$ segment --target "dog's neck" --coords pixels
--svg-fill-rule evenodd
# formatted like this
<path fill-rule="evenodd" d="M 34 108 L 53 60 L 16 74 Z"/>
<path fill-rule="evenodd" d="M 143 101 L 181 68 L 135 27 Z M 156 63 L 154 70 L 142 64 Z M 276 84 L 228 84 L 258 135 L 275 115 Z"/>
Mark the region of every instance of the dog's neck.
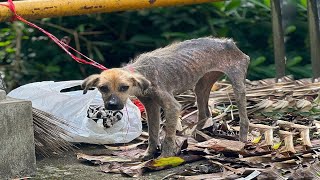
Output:
<path fill-rule="evenodd" d="M 125 69 L 130 72 L 133 73 L 135 73 L 136 72 L 134 66 L 133 68 L 132 64 L 128 64 L 124 67 L 122 68 Z"/>
<path fill-rule="evenodd" d="M 143 72 L 143 68 L 142 68 L 138 66 L 134 66 L 136 65 L 129 63 L 131 64 L 128 64 L 125 66 L 121 68 L 131 73 L 135 73 L 142 74 L 141 71 Z"/>

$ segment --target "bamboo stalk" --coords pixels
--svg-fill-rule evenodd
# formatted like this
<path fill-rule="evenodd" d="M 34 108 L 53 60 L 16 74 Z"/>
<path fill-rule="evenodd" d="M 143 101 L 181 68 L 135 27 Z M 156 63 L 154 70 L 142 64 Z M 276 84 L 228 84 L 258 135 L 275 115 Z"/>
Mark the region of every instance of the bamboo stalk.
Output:
<path fill-rule="evenodd" d="M 142 0 L 138 1 L 132 0 L 72 0 L 38 0 L 28 1 L 14 1 L 16 8 L 17 13 L 21 16 L 27 19 L 35 19 L 49 17 L 55 17 L 68 16 L 89 14 L 120 11 L 159 7 L 195 4 L 204 3 L 208 2 L 221 1 L 222 0 Z M 0 9 L 0 22 L 8 21 L 12 15 L 9 9 L 1 6 Z"/>

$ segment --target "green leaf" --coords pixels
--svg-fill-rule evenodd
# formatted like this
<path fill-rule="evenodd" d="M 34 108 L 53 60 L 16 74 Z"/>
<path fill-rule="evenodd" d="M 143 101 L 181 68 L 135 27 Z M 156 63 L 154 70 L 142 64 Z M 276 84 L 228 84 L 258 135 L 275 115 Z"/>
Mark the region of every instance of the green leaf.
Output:
<path fill-rule="evenodd" d="M 300 0 L 300 4 L 304 7 L 307 8 L 307 0 Z"/>
<path fill-rule="evenodd" d="M 262 137 L 263 136 L 257 136 L 259 137 L 255 137 L 252 141 L 252 143 L 256 144 L 259 143 Z"/>
<path fill-rule="evenodd" d="M 12 30 L 9 28 L 2 28 L 1 31 L 1 33 L 10 32 Z"/>
<path fill-rule="evenodd" d="M 266 57 L 264 56 L 259 56 L 259 57 L 250 62 L 250 67 L 255 67 L 262 64 L 266 61 Z"/>
<path fill-rule="evenodd" d="M 47 66 L 46 69 L 47 72 L 50 73 L 60 72 L 60 67 L 58 66 Z"/>
<path fill-rule="evenodd" d="M 241 7 L 241 0 L 231 0 L 233 1 L 229 1 L 229 4 L 228 2 L 225 8 L 226 11 L 231 11 L 236 9 L 240 7 Z"/>
<path fill-rule="evenodd" d="M 0 42 L 0 47 L 2 47 L 7 46 L 11 44 L 11 41 L 3 41 L 5 42 Z"/>
<path fill-rule="evenodd" d="M 11 48 L 7 48 L 4 50 L 8 53 L 14 53 L 15 51 L 15 49 Z"/>
<path fill-rule="evenodd" d="M 153 166 L 158 167 L 163 167 L 170 166 L 174 167 L 178 166 L 186 161 L 180 157 L 167 157 L 169 158 L 165 158 L 155 159 L 154 162 Z"/>
<path fill-rule="evenodd" d="M 261 7 L 267 10 L 271 10 L 270 7 L 269 5 L 269 7 L 265 4 L 261 2 L 258 0 L 249 0 L 249 2 L 250 2 L 256 6 Z"/>
<path fill-rule="evenodd" d="M 228 22 L 230 21 L 227 19 L 209 19 L 209 22 L 213 25 L 224 25 Z"/>
<path fill-rule="evenodd" d="M 225 2 L 220 1 L 218 2 L 214 2 L 213 1 L 212 6 L 221 11 L 224 11 L 225 9 Z"/>
<path fill-rule="evenodd" d="M 77 28 L 79 32 L 84 32 L 85 30 L 85 24 L 82 24 L 77 27 Z"/>
<path fill-rule="evenodd" d="M 300 63 L 303 59 L 301 56 L 296 56 L 291 60 L 287 61 L 286 66 L 289 67 L 295 66 Z"/>
<path fill-rule="evenodd" d="M 264 4 L 270 8 L 271 6 L 271 2 L 270 1 L 272 0 L 264 0 Z"/>
<path fill-rule="evenodd" d="M 285 30 L 285 35 L 287 35 L 296 31 L 296 26 L 292 25 L 288 26 Z"/>
<path fill-rule="evenodd" d="M 275 73 L 274 65 L 271 65 L 262 67 L 258 66 L 253 69 L 261 75 L 259 75 L 260 77 L 264 75 L 266 77 L 274 77 Z M 251 73 L 250 70 L 249 73 Z"/>
<path fill-rule="evenodd" d="M 299 67 L 293 66 L 295 67 L 290 67 L 290 71 L 296 75 L 302 76 L 305 77 L 310 77 L 312 76 L 312 72 L 311 68 L 309 71 L 306 67 Z"/>
<path fill-rule="evenodd" d="M 48 22 L 52 19 L 50 18 L 42 18 L 41 21 L 41 22 L 45 23 L 43 22 Z"/>
<path fill-rule="evenodd" d="M 23 41 L 24 40 L 26 40 L 30 39 L 29 36 L 22 36 Z"/>
<path fill-rule="evenodd" d="M 272 149 L 276 150 L 279 149 L 280 145 L 281 147 L 282 141 L 281 141 L 277 143 L 275 143 L 272 147 Z"/>
<path fill-rule="evenodd" d="M 224 27 L 220 28 L 217 32 L 217 35 L 220 37 L 226 37 L 228 34 L 230 29 L 226 27 Z"/>

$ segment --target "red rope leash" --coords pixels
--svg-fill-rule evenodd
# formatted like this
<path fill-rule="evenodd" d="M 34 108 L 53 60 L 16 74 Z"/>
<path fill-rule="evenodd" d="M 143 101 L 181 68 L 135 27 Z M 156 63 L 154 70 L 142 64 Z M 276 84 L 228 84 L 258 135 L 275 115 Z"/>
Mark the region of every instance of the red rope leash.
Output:
<path fill-rule="evenodd" d="M 7 4 L 0 4 L 2 6 L 4 6 L 10 9 L 10 10 L 13 14 L 12 21 L 16 20 L 17 19 L 32 27 L 33 27 L 39 30 L 45 34 L 52 40 L 72 58 L 79 63 L 91 65 L 98 68 L 102 70 L 107 70 L 107 68 L 100 64 L 96 62 L 90 58 L 84 55 L 67 44 L 60 40 L 56 37 L 50 33 L 46 31 L 40 27 L 26 20 L 20 16 L 16 13 L 15 6 L 12 0 L 8 0 Z M 76 56 L 69 51 L 68 50 L 69 48 L 86 59 L 82 59 Z"/>
<path fill-rule="evenodd" d="M 0 6 L 4 6 L 10 9 L 10 10 L 13 14 L 12 21 L 17 20 L 19 20 L 30 26 L 35 28 L 39 30 L 45 34 L 53 41 L 62 49 L 73 59 L 78 62 L 78 63 L 91 65 L 98 68 L 102 70 L 106 70 L 109 69 L 100 64 L 96 62 L 92 59 L 84 55 L 61 40 L 57 38 L 57 37 L 46 31 L 40 27 L 26 20 L 17 14 L 16 9 L 15 11 L 15 6 L 12 0 L 8 0 L 7 4 L 1 3 L 0 2 Z M 136 99 L 132 101 L 139 109 L 142 113 L 145 109 L 142 103 L 137 99 Z M 82 59 L 76 56 L 69 51 L 67 50 L 70 49 L 80 55 L 86 59 Z"/>
<path fill-rule="evenodd" d="M 145 111 L 145 108 L 143 104 L 137 99 L 132 99 L 132 102 L 137 106 L 141 113 Z"/>

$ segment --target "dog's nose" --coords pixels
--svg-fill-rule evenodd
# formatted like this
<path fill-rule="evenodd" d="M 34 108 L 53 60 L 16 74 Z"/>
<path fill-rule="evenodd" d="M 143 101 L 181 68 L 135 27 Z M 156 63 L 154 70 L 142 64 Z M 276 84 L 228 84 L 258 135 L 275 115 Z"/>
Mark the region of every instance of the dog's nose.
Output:
<path fill-rule="evenodd" d="M 113 95 L 111 95 L 105 104 L 105 108 L 108 110 L 121 110 L 123 108 L 121 104 L 120 100 L 117 96 Z"/>

